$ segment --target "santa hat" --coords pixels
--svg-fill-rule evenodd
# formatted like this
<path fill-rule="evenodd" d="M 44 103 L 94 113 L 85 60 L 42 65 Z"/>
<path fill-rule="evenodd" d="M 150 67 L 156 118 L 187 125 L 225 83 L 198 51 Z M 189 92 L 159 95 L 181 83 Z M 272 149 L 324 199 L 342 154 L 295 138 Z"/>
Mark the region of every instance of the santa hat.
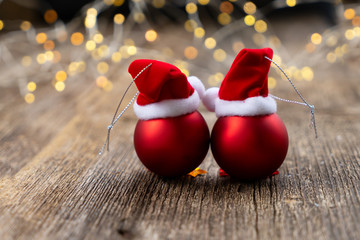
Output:
<path fill-rule="evenodd" d="M 134 105 L 134 109 L 135 113 L 139 119 L 147 120 L 160 118 L 175 117 L 193 112 L 198 108 L 205 91 L 205 89 L 202 83 L 198 78 L 193 76 L 187 78 L 176 66 L 163 62 L 154 60 L 140 59 L 132 62 L 129 67 L 128 71 L 135 80 L 135 83 L 140 93 Z"/>
<path fill-rule="evenodd" d="M 204 105 L 211 111 L 215 111 L 217 117 L 230 116 L 253 116 L 271 114 L 276 112 L 276 103 L 274 99 L 268 95 L 268 74 L 271 62 L 267 59 L 265 57 L 272 59 L 273 53 L 272 49 L 268 48 L 262 49 L 242 49 L 235 59 L 230 69 L 219 88 L 211 88 L 206 91 L 203 100 Z"/>

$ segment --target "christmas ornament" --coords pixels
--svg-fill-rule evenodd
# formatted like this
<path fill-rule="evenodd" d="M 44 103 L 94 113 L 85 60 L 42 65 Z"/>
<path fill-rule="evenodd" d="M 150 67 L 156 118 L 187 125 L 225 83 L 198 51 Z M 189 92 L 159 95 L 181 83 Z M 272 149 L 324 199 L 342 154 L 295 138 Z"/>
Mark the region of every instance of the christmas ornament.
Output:
<path fill-rule="evenodd" d="M 286 128 L 280 117 L 276 113 L 276 103 L 274 99 L 268 95 L 267 77 L 271 62 L 264 57 L 272 58 L 273 53 L 271 49 L 266 48 L 264 49 L 243 49 L 235 59 L 229 71 L 225 77 L 219 89 L 209 89 L 205 95 L 204 103 L 210 110 L 215 111 L 218 118 L 211 133 L 211 147 L 215 160 L 224 171 L 231 176 L 243 180 L 251 180 L 268 177 L 281 166 L 286 156 L 288 147 L 288 136 Z"/>
<path fill-rule="evenodd" d="M 128 105 L 112 123 L 109 127 L 107 143 L 104 144 L 102 151 L 109 140 L 110 131 L 115 123 L 134 100 L 137 97 L 134 107 L 134 111 L 139 119 L 134 132 L 134 146 L 137 154 L 141 162 L 151 171 L 159 175 L 169 177 L 175 177 L 187 174 L 199 166 L 205 157 L 209 148 L 210 136 L 209 130 L 204 119 L 197 109 L 205 92 L 205 89 L 201 81 L 195 77 L 191 77 L 187 78 L 178 68 L 170 64 L 154 60 L 141 59 L 133 61 L 129 67 L 129 72 L 132 76 L 139 91 L 137 93 Z"/>

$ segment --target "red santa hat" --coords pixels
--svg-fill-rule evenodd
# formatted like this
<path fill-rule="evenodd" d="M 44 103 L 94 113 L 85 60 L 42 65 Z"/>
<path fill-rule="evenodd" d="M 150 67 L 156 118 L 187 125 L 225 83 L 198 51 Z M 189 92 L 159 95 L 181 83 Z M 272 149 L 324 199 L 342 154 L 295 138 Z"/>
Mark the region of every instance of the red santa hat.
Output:
<path fill-rule="evenodd" d="M 187 78 L 176 66 L 163 62 L 154 60 L 140 59 L 132 62 L 129 67 L 128 72 L 135 78 L 135 83 L 140 93 L 134 105 L 134 111 L 138 118 L 145 120 L 160 118 L 175 117 L 193 112 L 198 108 L 205 91 L 205 89 L 202 83 L 198 78 L 193 76 Z"/>
<path fill-rule="evenodd" d="M 215 111 L 217 117 L 230 116 L 253 116 L 270 114 L 276 112 L 276 103 L 274 99 L 268 95 L 268 74 L 271 62 L 267 59 L 265 57 L 272 59 L 273 53 L 272 49 L 268 48 L 262 49 L 242 49 L 235 59 L 230 69 L 219 88 L 211 88 L 207 90 L 202 100 L 205 106 L 211 111 Z"/>

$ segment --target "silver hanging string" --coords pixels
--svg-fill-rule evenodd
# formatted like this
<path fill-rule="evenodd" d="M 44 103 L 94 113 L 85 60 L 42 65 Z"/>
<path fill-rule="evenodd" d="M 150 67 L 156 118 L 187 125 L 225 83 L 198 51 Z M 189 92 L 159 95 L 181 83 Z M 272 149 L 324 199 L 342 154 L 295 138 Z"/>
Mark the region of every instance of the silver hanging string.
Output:
<path fill-rule="evenodd" d="M 127 105 L 120 113 L 116 118 L 116 116 L 123 101 L 127 93 L 131 86 L 138 77 L 148 68 L 153 64 L 151 62 L 150 64 L 143 68 L 134 78 L 128 86 L 123 95 L 117 107 L 111 122 L 111 124 L 107 127 L 108 131 L 106 140 L 99 152 L 99 153 L 97 154 L 102 155 L 105 149 L 105 147 L 107 147 L 107 151 L 109 151 L 110 137 L 110 133 L 112 129 L 116 123 L 125 112 L 135 100 L 139 93 L 139 91 L 136 92 L 136 93 Z"/>
<path fill-rule="evenodd" d="M 278 100 L 290 103 L 298 104 L 306 106 L 310 109 L 311 117 L 311 124 L 314 129 L 315 134 L 315 138 L 317 138 L 318 137 L 316 125 L 314 109 L 315 111 L 315 109 L 314 105 L 310 105 L 301 94 L 295 86 L 294 84 L 282 68 L 275 62 L 271 59 L 269 57 L 265 56 L 264 58 L 270 61 L 276 66 L 278 67 L 278 68 L 284 75 L 292 86 L 295 91 L 301 99 L 304 102 L 301 102 L 280 98 L 270 94 L 271 97 Z"/>

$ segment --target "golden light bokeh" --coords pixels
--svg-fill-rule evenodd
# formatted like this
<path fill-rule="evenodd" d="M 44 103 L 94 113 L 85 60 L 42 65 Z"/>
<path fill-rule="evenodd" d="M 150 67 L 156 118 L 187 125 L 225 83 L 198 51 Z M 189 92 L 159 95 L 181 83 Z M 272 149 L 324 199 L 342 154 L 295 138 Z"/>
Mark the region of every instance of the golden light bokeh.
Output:
<path fill-rule="evenodd" d="M 96 33 L 95 35 L 94 33 L 93 40 L 96 41 L 94 42 L 98 44 L 102 43 L 104 38 L 102 34 L 100 33 Z"/>
<path fill-rule="evenodd" d="M 112 82 L 108 80 L 109 81 L 106 81 L 105 85 L 103 87 L 104 90 L 108 92 L 112 90 L 113 88 L 113 83 Z"/>
<path fill-rule="evenodd" d="M 360 26 L 360 16 L 355 16 L 352 20 L 353 27 L 354 26 Z"/>
<path fill-rule="evenodd" d="M 296 6 L 297 3 L 296 0 L 286 0 L 286 2 L 287 6 L 292 7 Z"/>
<path fill-rule="evenodd" d="M 127 53 L 131 56 L 138 54 L 137 53 L 137 47 L 135 46 L 128 46 L 127 49 Z"/>
<path fill-rule="evenodd" d="M 50 40 L 49 40 L 45 41 L 45 42 L 43 46 L 45 50 L 49 51 L 54 49 L 55 48 L 55 44 L 54 41 Z"/>
<path fill-rule="evenodd" d="M 31 65 L 32 63 L 32 58 L 29 56 L 24 56 L 21 61 L 21 64 L 25 67 L 27 67 Z"/>
<path fill-rule="evenodd" d="M 50 10 L 46 10 L 44 14 L 44 20 L 49 24 L 51 24 L 57 21 L 58 17 L 58 16 L 57 12 L 53 9 L 48 9 Z"/>
<path fill-rule="evenodd" d="M 24 97 L 25 102 L 29 104 L 33 103 L 35 101 L 35 97 L 33 93 L 27 93 Z"/>
<path fill-rule="evenodd" d="M 165 0 L 152 0 L 152 5 L 156 8 L 161 8 L 165 6 L 166 2 Z"/>
<path fill-rule="evenodd" d="M 86 50 L 91 51 L 95 49 L 96 47 L 96 45 L 95 41 L 92 40 L 88 40 L 85 45 L 86 49 Z"/>
<path fill-rule="evenodd" d="M 232 48 L 235 53 L 237 53 L 241 51 L 245 46 L 241 41 L 236 41 L 232 44 Z"/>
<path fill-rule="evenodd" d="M 136 12 L 133 16 L 135 22 L 139 23 L 139 24 L 145 21 L 145 15 L 141 12 Z"/>
<path fill-rule="evenodd" d="M 27 88 L 29 92 L 31 92 L 35 91 L 37 86 L 35 82 L 31 81 L 27 83 Z"/>
<path fill-rule="evenodd" d="M 276 48 L 282 47 L 281 46 L 281 41 L 277 36 L 273 35 L 271 37 L 270 35 L 269 42 L 270 44 Z"/>
<path fill-rule="evenodd" d="M 41 53 L 37 55 L 36 59 L 39 64 L 43 64 L 47 61 L 46 56 L 44 53 Z"/>
<path fill-rule="evenodd" d="M 233 4 L 227 1 L 225 1 L 221 3 L 219 7 L 220 11 L 224 13 L 231 14 L 234 10 L 234 8 Z"/>
<path fill-rule="evenodd" d="M 28 21 L 23 21 L 20 25 L 20 29 L 23 31 L 28 31 L 32 26 L 32 24 Z"/>
<path fill-rule="evenodd" d="M 352 29 L 348 29 L 344 32 L 346 33 L 344 34 L 346 39 L 349 40 L 350 40 L 354 39 L 356 35 L 354 30 Z"/>
<path fill-rule="evenodd" d="M 243 7 L 244 12 L 248 14 L 254 14 L 256 11 L 256 5 L 252 2 L 246 2 Z"/>
<path fill-rule="evenodd" d="M 189 19 L 191 20 L 186 20 L 184 24 L 184 26 L 185 30 L 189 32 L 193 32 L 194 30 L 197 26 L 197 24 L 195 20 Z"/>
<path fill-rule="evenodd" d="M 213 58 L 216 60 L 214 61 L 221 62 L 225 61 L 227 55 L 225 51 L 222 49 L 216 49 L 213 54 Z"/>
<path fill-rule="evenodd" d="M 336 62 L 336 58 L 337 58 L 335 53 L 333 52 L 329 52 L 326 57 L 326 58 L 329 63 L 333 63 Z"/>
<path fill-rule="evenodd" d="M 84 21 L 84 23 L 85 27 L 90 29 L 94 27 L 96 24 L 97 18 L 96 20 L 96 15 L 87 15 Z"/>
<path fill-rule="evenodd" d="M 103 0 L 105 4 L 109 6 L 114 4 L 115 0 Z"/>
<path fill-rule="evenodd" d="M 197 12 L 197 7 L 195 3 L 191 2 L 189 3 L 187 3 L 185 7 L 186 12 L 190 14 L 193 14 Z"/>
<path fill-rule="evenodd" d="M 256 20 L 254 16 L 252 15 L 247 15 L 244 17 L 244 21 L 247 26 L 251 26 L 254 25 Z"/>
<path fill-rule="evenodd" d="M 218 15 L 218 19 L 217 19 L 220 24 L 222 25 L 226 25 L 230 23 L 231 21 L 232 20 L 230 15 L 226 13 L 221 13 Z"/>
<path fill-rule="evenodd" d="M 1 19 L 0 22 L 0 32 L 4 27 L 4 23 Z"/>
<path fill-rule="evenodd" d="M 61 70 L 59 72 L 58 70 L 55 76 L 56 81 L 65 81 L 67 78 L 67 73 L 65 71 Z"/>
<path fill-rule="evenodd" d="M 186 47 L 184 51 L 184 55 L 187 59 L 191 60 L 195 59 L 198 55 L 198 50 L 193 46 L 190 46 Z"/>
<path fill-rule="evenodd" d="M 113 0 L 113 5 L 117 7 L 123 5 L 123 3 L 126 1 L 124 0 Z"/>
<path fill-rule="evenodd" d="M 266 41 L 266 39 L 264 35 L 260 33 L 256 33 L 254 34 L 253 34 L 252 38 L 254 43 L 258 46 L 262 46 L 265 45 Z"/>
<path fill-rule="evenodd" d="M 330 47 L 332 47 L 336 45 L 338 41 L 338 38 L 334 35 L 330 36 L 326 41 L 326 45 Z"/>
<path fill-rule="evenodd" d="M 201 5 L 205 5 L 209 4 L 210 0 L 198 0 L 198 3 Z"/>
<path fill-rule="evenodd" d="M 321 44 L 322 40 L 322 36 L 318 33 L 313 33 L 311 36 L 311 42 L 316 45 L 317 45 Z"/>
<path fill-rule="evenodd" d="M 104 88 L 106 85 L 108 81 L 108 79 L 104 76 L 100 76 L 96 78 L 96 85 L 100 88 Z"/>
<path fill-rule="evenodd" d="M 36 39 L 35 39 L 38 44 L 43 44 L 47 39 L 47 34 L 43 32 L 41 32 L 36 35 Z"/>
<path fill-rule="evenodd" d="M 46 61 L 52 61 L 54 57 L 54 53 L 51 51 L 46 51 L 45 53 Z"/>
<path fill-rule="evenodd" d="M 312 81 L 314 77 L 314 73 L 312 69 L 313 68 L 311 68 L 307 66 L 306 66 L 302 68 L 301 71 L 302 78 L 307 81 Z"/>
<path fill-rule="evenodd" d="M 356 14 L 355 10 L 351 8 L 348 8 L 350 9 L 346 9 L 344 12 L 344 15 L 345 19 L 350 20 L 354 18 Z"/>
<path fill-rule="evenodd" d="M 197 38 L 203 38 L 205 34 L 205 29 L 201 27 L 197 27 L 194 31 L 194 36 Z"/>
<path fill-rule="evenodd" d="M 116 62 L 120 62 L 122 58 L 122 56 L 120 52 L 114 52 L 112 55 L 112 61 L 118 63 Z"/>
<path fill-rule="evenodd" d="M 76 46 L 78 46 L 82 44 L 84 40 L 84 38 L 83 34 L 79 32 L 76 32 L 72 34 L 70 38 L 71 43 Z"/>
<path fill-rule="evenodd" d="M 54 88 L 55 86 L 56 91 L 60 92 L 64 91 L 65 87 L 65 83 L 60 81 L 58 81 L 56 82 Z"/>
<path fill-rule="evenodd" d="M 87 15 L 92 15 L 96 16 L 98 13 L 96 9 L 94 8 L 88 8 L 87 11 Z"/>
<path fill-rule="evenodd" d="M 267 31 L 267 23 L 265 21 L 261 20 L 257 20 L 254 25 L 255 30 L 259 33 L 263 33 Z"/>
<path fill-rule="evenodd" d="M 115 15 L 114 16 L 114 22 L 117 24 L 123 24 L 125 20 L 125 16 L 123 14 L 119 13 Z"/>
<path fill-rule="evenodd" d="M 103 74 L 107 73 L 109 69 L 109 65 L 105 62 L 99 62 L 97 65 L 97 69 L 98 73 Z"/>
<path fill-rule="evenodd" d="M 217 43 L 215 39 L 211 37 L 207 38 L 206 38 L 204 42 L 205 47 L 209 49 L 211 49 L 215 48 Z"/>
<path fill-rule="evenodd" d="M 145 39 L 149 42 L 153 42 L 157 39 L 157 35 L 158 36 L 156 31 L 152 29 L 148 30 L 147 30 L 145 34 Z"/>

